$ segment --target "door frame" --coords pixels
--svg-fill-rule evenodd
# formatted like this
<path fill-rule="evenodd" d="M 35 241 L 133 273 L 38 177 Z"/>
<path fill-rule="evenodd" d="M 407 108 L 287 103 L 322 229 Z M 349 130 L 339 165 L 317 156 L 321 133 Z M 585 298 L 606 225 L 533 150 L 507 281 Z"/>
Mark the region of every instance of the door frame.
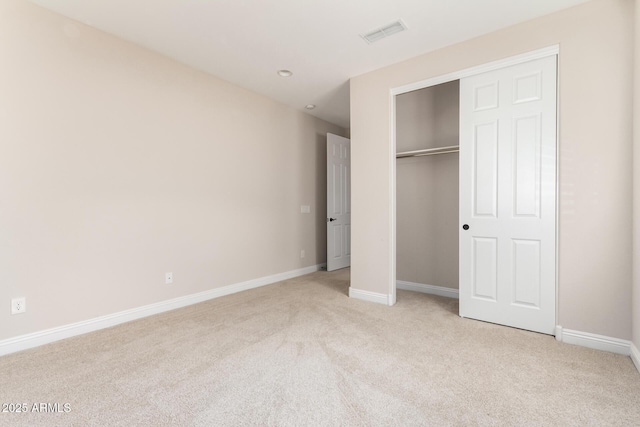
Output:
<path fill-rule="evenodd" d="M 555 232 L 556 257 L 555 264 L 555 290 L 556 296 L 555 319 L 557 326 L 559 317 L 558 306 L 559 297 L 558 293 L 559 251 L 559 181 L 558 167 L 560 158 L 560 136 L 559 132 L 560 126 L 560 93 L 559 89 L 560 75 L 560 48 L 558 44 L 461 70 L 408 84 L 392 88 L 389 90 L 390 120 L 389 148 L 390 186 L 391 190 L 389 203 L 391 207 L 390 224 L 390 264 L 388 305 L 393 306 L 396 302 L 397 275 L 396 266 L 396 236 L 396 151 L 396 96 L 398 95 L 487 72 L 550 56 L 557 56 L 557 62 L 558 66 L 556 82 L 557 87 L 556 96 L 556 183 Z"/>

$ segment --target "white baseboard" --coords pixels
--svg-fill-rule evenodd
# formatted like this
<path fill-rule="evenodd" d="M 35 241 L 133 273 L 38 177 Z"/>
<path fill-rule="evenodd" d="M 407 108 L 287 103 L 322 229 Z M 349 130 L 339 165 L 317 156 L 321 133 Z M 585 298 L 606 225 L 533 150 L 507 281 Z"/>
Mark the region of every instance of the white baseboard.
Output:
<path fill-rule="evenodd" d="M 631 355 L 631 341 L 589 333 L 566 329 L 560 326 L 556 326 L 556 339 L 561 342 L 590 348 L 600 350 L 611 352 L 628 356 Z"/>
<path fill-rule="evenodd" d="M 367 301 L 386 305 L 390 305 L 389 300 L 390 302 L 389 295 L 385 294 L 378 293 L 357 289 L 350 287 L 349 290 L 349 297 L 352 298 Z"/>
<path fill-rule="evenodd" d="M 459 299 L 459 290 L 457 289 L 418 283 L 397 280 L 396 285 L 397 289 L 406 290 L 452 298 Z"/>
<path fill-rule="evenodd" d="M 630 355 L 633 362 L 638 371 L 640 372 L 640 352 L 633 342 L 632 341 L 630 348 Z"/>
<path fill-rule="evenodd" d="M 123 323 L 153 315 L 242 291 L 248 290 L 319 271 L 325 264 L 319 264 L 313 266 L 267 276 L 206 291 L 127 310 L 79 322 L 7 339 L 0 341 L 0 356 L 32 348 L 60 340 L 110 327 Z"/>

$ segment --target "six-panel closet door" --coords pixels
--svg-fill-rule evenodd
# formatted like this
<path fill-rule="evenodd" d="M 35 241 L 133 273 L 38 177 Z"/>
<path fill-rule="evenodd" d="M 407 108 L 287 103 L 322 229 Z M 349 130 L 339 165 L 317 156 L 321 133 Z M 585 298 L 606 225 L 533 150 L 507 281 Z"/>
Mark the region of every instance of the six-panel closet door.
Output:
<path fill-rule="evenodd" d="M 556 322 L 556 246 L 555 242 L 556 182 L 556 82 L 557 56 L 551 56 L 463 79 L 460 83 L 460 275 L 460 316 L 550 334 L 554 334 Z"/>

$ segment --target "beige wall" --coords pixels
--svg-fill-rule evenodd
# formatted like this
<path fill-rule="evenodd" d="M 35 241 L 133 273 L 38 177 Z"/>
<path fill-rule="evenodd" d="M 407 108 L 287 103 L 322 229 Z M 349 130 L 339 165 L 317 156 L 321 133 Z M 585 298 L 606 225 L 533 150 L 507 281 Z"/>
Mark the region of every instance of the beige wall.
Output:
<path fill-rule="evenodd" d="M 560 44 L 559 203 L 559 324 L 566 328 L 625 339 L 631 339 L 631 266 L 632 122 L 633 3 L 629 0 L 595 0 L 585 4 L 399 63 L 352 79 L 351 84 L 352 186 L 353 226 L 351 284 L 352 288 L 385 294 L 389 293 L 392 280 L 392 259 L 391 155 L 389 148 L 389 89 L 556 44 Z"/>
<path fill-rule="evenodd" d="M 458 169 L 459 160 L 456 152 L 442 155 L 397 159 L 396 164 L 397 189 L 396 196 L 397 218 L 397 280 L 458 289 Z M 459 85 L 457 81 L 403 94 L 396 97 L 396 150 L 400 152 L 428 148 L 458 145 L 459 117 Z"/>
<path fill-rule="evenodd" d="M 396 96 L 396 148 L 397 152 L 407 151 L 446 146 L 458 145 L 459 133 L 459 81 L 454 81 L 406 93 Z"/>
<path fill-rule="evenodd" d="M 634 133 L 633 157 L 634 165 L 634 184 L 633 188 L 634 210 L 634 249 L 633 264 L 634 272 L 632 305 L 633 309 L 633 342 L 636 348 L 640 350 L 640 0 L 635 0 L 635 53 L 634 78 L 634 111 L 633 115 Z"/>
<path fill-rule="evenodd" d="M 3 0 L 0 4 L 0 219 L 1 234 L 0 257 L 0 340 L 235 283 L 325 262 L 326 132 L 344 134 L 344 130 L 86 26 L 81 25 L 20 0 Z M 27 314 L 9 316 L 9 300 L 18 295 L 27 297 Z M 174 272 L 174 285 L 164 285 L 164 272 Z M 300 204 L 311 204 L 312 214 L 300 214 Z M 300 249 L 306 249 L 306 258 L 300 259 Z"/>

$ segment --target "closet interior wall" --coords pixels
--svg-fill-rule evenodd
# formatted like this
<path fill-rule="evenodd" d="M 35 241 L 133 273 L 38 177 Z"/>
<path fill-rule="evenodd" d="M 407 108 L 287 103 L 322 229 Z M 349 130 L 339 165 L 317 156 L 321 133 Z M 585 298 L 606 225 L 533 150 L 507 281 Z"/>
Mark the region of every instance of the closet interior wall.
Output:
<path fill-rule="evenodd" d="M 458 289 L 458 264 L 459 160 L 458 152 L 417 157 L 398 158 L 396 167 L 397 269 L 397 280 L 415 283 Z M 448 146 L 457 146 L 459 138 L 459 80 L 396 96 L 396 150 L 400 152 Z"/>

